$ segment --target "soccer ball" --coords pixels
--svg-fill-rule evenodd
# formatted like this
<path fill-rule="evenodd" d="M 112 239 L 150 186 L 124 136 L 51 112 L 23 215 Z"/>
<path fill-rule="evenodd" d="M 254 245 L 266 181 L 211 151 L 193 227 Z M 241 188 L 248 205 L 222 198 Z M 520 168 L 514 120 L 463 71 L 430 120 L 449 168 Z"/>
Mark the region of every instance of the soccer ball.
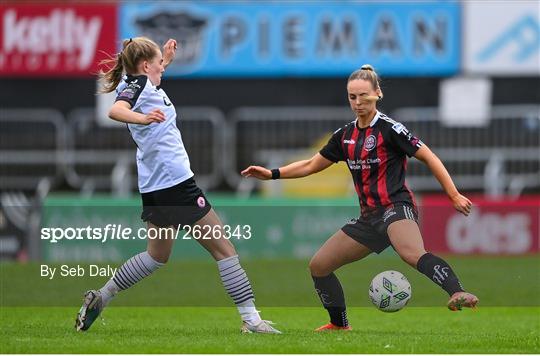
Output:
<path fill-rule="evenodd" d="M 375 276 L 370 284 L 369 293 L 370 298 L 374 305 L 380 310 L 384 312 L 395 312 L 400 310 L 407 304 L 411 297 L 412 293 L 410 283 L 404 275 L 396 271 L 384 271 Z"/>

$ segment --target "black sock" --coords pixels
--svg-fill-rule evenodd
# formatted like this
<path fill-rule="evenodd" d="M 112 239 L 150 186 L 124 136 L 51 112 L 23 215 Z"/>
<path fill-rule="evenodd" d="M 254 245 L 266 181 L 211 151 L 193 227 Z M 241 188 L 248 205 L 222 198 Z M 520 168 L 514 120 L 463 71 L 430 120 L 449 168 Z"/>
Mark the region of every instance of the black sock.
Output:
<path fill-rule="evenodd" d="M 450 296 L 457 292 L 464 291 L 458 278 L 450 266 L 442 259 L 430 253 L 426 253 L 420 257 L 417 263 L 417 268 L 418 270 L 444 289 Z"/>
<path fill-rule="evenodd" d="M 318 277 L 312 276 L 316 291 L 324 307 L 328 311 L 330 318 L 332 324 L 343 327 L 348 325 L 348 319 L 347 319 L 345 302 L 343 290 L 339 281 L 335 274 L 331 273 L 330 275 L 323 277 Z"/>

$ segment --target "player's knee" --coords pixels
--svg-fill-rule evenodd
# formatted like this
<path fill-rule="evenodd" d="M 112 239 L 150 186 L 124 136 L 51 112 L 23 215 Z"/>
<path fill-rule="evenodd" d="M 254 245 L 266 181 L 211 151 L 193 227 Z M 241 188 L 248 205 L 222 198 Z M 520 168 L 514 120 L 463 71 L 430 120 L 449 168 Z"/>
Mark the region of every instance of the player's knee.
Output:
<path fill-rule="evenodd" d="M 216 261 L 217 261 L 237 255 L 237 252 L 232 244 L 228 241 L 227 240 L 228 244 L 222 244 L 214 249 L 210 251 L 211 254 Z"/>
<path fill-rule="evenodd" d="M 170 253 L 165 253 L 163 252 L 161 253 L 153 251 L 148 251 L 148 254 L 157 262 L 164 264 L 168 262 L 170 255 Z"/>
<path fill-rule="evenodd" d="M 333 272 L 328 270 L 328 266 L 318 259 L 314 258 L 312 258 L 309 263 L 309 269 L 312 276 L 318 277 L 322 277 L 327 275 Z"/>
<path fill-rule="evenodd" d="M 402 260 L 414 268 L 416 268 L 417 263 L 419 259 L 425 252 L 414 251 L 410 251 L 408 252 L 400 253 L 400 256 Z"/>

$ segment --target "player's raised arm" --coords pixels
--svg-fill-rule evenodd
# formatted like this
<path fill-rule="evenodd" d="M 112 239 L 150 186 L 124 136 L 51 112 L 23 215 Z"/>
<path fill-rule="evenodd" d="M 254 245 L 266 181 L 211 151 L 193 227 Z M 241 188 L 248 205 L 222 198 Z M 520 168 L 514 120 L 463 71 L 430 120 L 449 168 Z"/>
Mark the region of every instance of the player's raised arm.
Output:
<path fill-rule="evenodd" d="M 459 193 L 450 175 L 441 160 L 424 144 L 423 144 L 414 155 L 418 159 L 427 165 L 427 166 L 441 185 L 453 204 L 454 208 L 466 216 L 470 214 L 472 206 L 472 202 L 467 198 Z"/>
<path fill-rule="evenodd" d="M 165 68 L 172 63 L 175 57 L 176 52 L 177 48 L 177 41 L 173 39 L 169 39 L 165 44 L 163 47 L 163 65 Z"/>
<path fill-rule="evenodd" d="M 247 177 L 252 177 L 263 180 L 274 179 L 288 179 L 305 177 L 323 170 L 335 163 L 325 158 L 320 153 L 316 153 L 311 159 L 298 161 L 290 164 L 286 166 L 271 170 L 260 166 L 250 166 L 241 172 L 242 176 Z"/>
<path fill-rule="evenodd" d="M 164 46 L 165 56 L 161 52 L 158 46 L 151 40 L 142 37 L 123 40 L 123 48 L 118 54 L 100 62 L 100 65 L 106 67 L 106 71 L 100 70 L 100 77 L 104 84 L 99 93 L 110 93 L 116 91 L 117 95 L 114 103 L 110 109 L 108 115 L 111 119 L 125 123 L 147 125 L 155 122 L 159 123 L 165 121 L 165 113 L 158 108 L 149 108 L 143 111 L 140 107 L 141 103 L 149 95 L 150 88 L 159 87 L 164 69 L 165 63 L 169 64 L 174 58 L 176 47 L 176 41 L 171 39 Z"/>

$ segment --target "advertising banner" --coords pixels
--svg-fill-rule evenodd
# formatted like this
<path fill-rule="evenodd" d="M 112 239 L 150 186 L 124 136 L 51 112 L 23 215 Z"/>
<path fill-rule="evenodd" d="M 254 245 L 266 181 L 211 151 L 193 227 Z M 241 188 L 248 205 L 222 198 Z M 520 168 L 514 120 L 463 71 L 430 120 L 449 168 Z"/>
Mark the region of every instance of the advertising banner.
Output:
<path fill-rule="evenodd" d="M 319 249 L 321 245 L 341 227 L 359 214 L 357 199 L 328 199 L 323 201 L 311 199 L 239 199 L 222 197 L 211 200 L 214 208 L 225 225 L 224 238 L 230 239 L 241 256 L 256 258 L 309 258 Z M 145 249 L 148 239 L 156 238 L 140 219 L 141 213 L 140 198 L 118 199 L 105 198 L 81 199 L 77 197 L 47 198 L 43 208 L 43 219 L 39 238 L 41 243 L 41 257 L 46 261 L 58 262 L 65 261 L 122 261 Z M 197 230 L 189 228 L 174 233 L 177 247 L 173 252 L 171 259 L 198 259 L 207 257 L 207 252 L 194 240 L 214 237 L 221 232 L 204 228 Z"/>
<path fill-rule="evenodd" d="M 455 74 L 459 68 L 461 55 L 460 30 L 460 3 L 452 1 L 394 2 L 356 2 L 344 1 L 322 2 L 278 2 L 274 1 L 240 2 L 225 1 L 221 2 L 125 2 L 120 7 L 120 34 L 122 38 L 144 35 L 156 40 L 161 45 L 169 38 L 176 38 L 180 44 L 176 61 L 168 68 L 167 75 L 187 75 L 195 77 L 212 77 L 249 76 L 264 77 L 287 76 L 346 76 L 365 63 L 370 63 L 383 75 L 445 76 Z"/>
<path fill-rule="evenodd" d="M 0 76 L 21 77 L 81 77 L 90 76 L 97 71 L 97 62 L 107 57 L 101 51 L 111 54 L 116 52 L 117 30 L 117 5 L 109 3 L 89 4 L 79 4 L 75 2 L 55 3 L 17 3 L 13 2 L 0 7 Z"/>
<path fill-rule="evenodd" d="M 497 1 L 474 0 L 463 2 L 464 10 L 464 68 L 466 72 L 476 74 L 503 75 L 531 75 L 540 76 L 540 5 L 538 0 L 521 0 L 509 2 Z"/>
<path fill-rule="evenodd" d="M 539 252 L 539 236 L 540 196 L 535 196 L 511 200 L 490 200 L 483 198 L 472 198 L 474 206 L 471 214 L 467 217 L 453 209 L 446 196 L 436 195 L 423 197 L 421 210 L 421 229 L 427 251 L 462 254 L 480 254 L 513 255 Z"/>

